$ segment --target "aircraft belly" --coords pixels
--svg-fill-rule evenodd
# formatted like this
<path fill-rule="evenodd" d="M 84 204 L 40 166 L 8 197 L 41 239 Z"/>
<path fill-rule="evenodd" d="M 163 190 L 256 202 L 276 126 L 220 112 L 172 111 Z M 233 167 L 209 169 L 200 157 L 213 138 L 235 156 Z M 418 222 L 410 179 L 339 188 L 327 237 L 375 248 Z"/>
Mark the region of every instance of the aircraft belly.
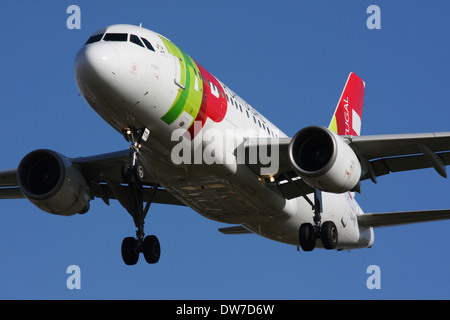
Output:
<path fill-rule="evenodd" d="M 313 219 L 314 213 L 311 206 L 302 198 L 300 197 L 288 201 L 291 208 L 290 211 L 287 205 L 285 211 L 286 214 L 284 219 L 278 219 L 262 220 L 255 223 L 245 223 L 244 226 L 256 234 L 269 239 L 284 243 L 299 246 L 299 241 L 298 234 L 300 225 L 303 223 L 313 223 Z"/>
<path fill-rule="evenodd" d="M 226 165 L 202 165 L 174 166 L 153 157 L 148 157 L 149 167 L 154 177 L 170 192 L 188 206 L 200 214 L 210 219 L 224 223 L 241 224 L 276 219 L 286 219 L 287 215 L 285 211 L 286 201 L 277 190 L 267 186 L 264 182 L 259 181 L 255 175 L 246 171 L 251 171 L 246 167 L 239 168 L 236 172 L 230 172 Z"/>
<path fill-rule="evenodd" d="M 230 223 L 241 223 L 245 221 L 251 221 L 257 219 L 259 208 L 255 204 L 243 197 L 241 193 L 224 181 L 215 181 L 217 182 L 203 183 L 199 189 L 197 186 L 188 186 L 184 185 L 175 187 L 171 186 L 169 190 L 181 196 L 184 202 L 188 204 L 193 209 L 200 214 L 208 218 L 219 222 Z"/>

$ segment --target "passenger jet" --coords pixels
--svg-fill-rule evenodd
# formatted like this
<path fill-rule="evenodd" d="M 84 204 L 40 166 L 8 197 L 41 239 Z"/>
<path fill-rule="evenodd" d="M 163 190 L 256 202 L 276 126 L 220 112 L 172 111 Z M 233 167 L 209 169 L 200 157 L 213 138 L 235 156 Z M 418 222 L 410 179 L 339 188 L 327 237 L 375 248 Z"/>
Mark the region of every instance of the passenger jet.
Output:
<path fill-rule="evenodd" d="M 144 234 L 144 221 L 152 203 L 187 206 L 209 219 L 231 225 L 218 230 L 225 234 L 255 234 L 309 251 L 319 248 L 331 250 L 346 250 L 371 247 L 374 242 L 374 228 L 410 223 L 450 219 L 450 210 L 375 213 L 365 214 L 355 200 L 355 193 L 360 191 L 362 181 L 371 179 L 375 184 L 379 176 L 395 172 L 433 167 L 439 175 L 446 177 L 446 166 L 450 164 L 450 132 L 438 133 L 361 136 L 361 128 L 365 83 L 357 74 L 350 73 L 328 127 L 312 126 L 301 128 L 292 138 L 285 134 L 260 113 L 164 36 L 138 26 L 121 24 L 105 27 L 93 34 L 79 51 L 75 60 L 75 80 L 81 94 L 90 107 L 129 142 L 129 149 L 86 157 L 69 158 L 55 151 L 44 149 L 32 151 L 23 158 L 16 169 L 0 171 L 0 199 L 26 198 L 40 209 L 51 214 L 67 216 L 87 213 L 91 199 L 100 198 L 109 206 L 111 198 L 117 200 L 132 217 L 136 228 L 136 237 L 125 237 L 121 247 L 122 257 L 127 266 L 136 264 L 141 252 L 148 263 L 158 263 L 161 251 L 157 236 Z"/>

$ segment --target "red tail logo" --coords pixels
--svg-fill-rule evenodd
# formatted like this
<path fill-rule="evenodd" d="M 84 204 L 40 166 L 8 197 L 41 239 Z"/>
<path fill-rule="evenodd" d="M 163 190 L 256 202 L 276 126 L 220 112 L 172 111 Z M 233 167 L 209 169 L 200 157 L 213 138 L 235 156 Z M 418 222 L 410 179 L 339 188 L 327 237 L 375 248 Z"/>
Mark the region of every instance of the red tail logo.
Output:
<path fill-rule="evenodd" d="M 331 122 L 329 128 L 339 135 L 352 135 L 359 136 L 361 131 L 361 124 L 363 104 L 364 92 L 365 85 L 362 79 L 354 73 L 350 73 L 346 84 L 340 98 Z"/>

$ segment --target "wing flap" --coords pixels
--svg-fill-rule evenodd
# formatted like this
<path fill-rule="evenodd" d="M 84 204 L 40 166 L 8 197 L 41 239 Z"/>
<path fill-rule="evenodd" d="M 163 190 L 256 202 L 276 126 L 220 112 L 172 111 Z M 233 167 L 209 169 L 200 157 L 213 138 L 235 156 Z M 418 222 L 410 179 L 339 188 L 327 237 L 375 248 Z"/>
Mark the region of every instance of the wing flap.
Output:
<path fill-rule="evenodd" d="M 414 156 L 397 157 L 387 158 L 383 158 L 371 161 L 371 163 L 373 166 L 376 176 L 379 176 L 391 173 L 404 171 L 421 169 L 433 167 L 424 155 L 416 155 Z M 449 152 L 435 154 L 441 158 L 444 165 L 450 165 L 450 152 Z"/>
<path fill-rule="evenodd" d="M 358 223 L 367 227 L 383 227 L 415 223 L 433 221 L 443 220 L 450 219 L 450 210 L 445 209 L 443 210 L 413 211 L 396 212 L 363 214 L 357 216 Z"/>

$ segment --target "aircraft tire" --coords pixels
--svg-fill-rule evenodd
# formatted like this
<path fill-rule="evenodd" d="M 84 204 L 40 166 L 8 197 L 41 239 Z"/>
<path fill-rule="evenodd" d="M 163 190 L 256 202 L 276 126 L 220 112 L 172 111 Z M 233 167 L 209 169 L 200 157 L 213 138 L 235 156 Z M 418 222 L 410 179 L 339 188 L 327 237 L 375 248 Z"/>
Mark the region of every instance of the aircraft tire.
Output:
<path fill-rule="evenodd" d="M 300 245 L 304 252 L 305 251 L 312 251 L 315 247 L 316 242 L 315 237 L 314 227 L 309 223 L 305 223 L 300 226 L 299 231 L 299 239 Z"/>
<path fill-rule="evenodd" d="M 122 166 L 122 172 L 121 170 L 122 176 L 122 178 L 125 183 L 127 183 L 131 182 L 131 179 L 133 172 L 132 172 L 130 164 L 127 163 Z"/>
<path fill-rule="evenodd" d="M 148 263 L 153 264 L 158 262 L 160 257 L 160 245 L 159 241 L 157 237 L 153 235 L 151 235 L 145 237 L 143 247 L 143 251 L 144 257 L 147 262 Z"/>
<path fill-rule="evenodd" d="M 324 248 L 329 250 L 334 249 L 337 247 L 338 239 L 338 231 L 336 226 L 334 222 L 330 221 L 327 221 L 322 224 L 321 229 L 321 238 Z"/>
<path fill-rule="evenodd" d="M 137 241 L 135 238 L 131 237 L 127 237 L 123 240 L 121 248 L 122 258 L 126 265 L 135 265 L 137 262 L 139 258 L 139 253 L 137 249 Z"/>
<path fill-rule="evenodd" d="M 143 165 L 139 162 L 137 162 L 134 167 L 133 170 L 133 174 L 137 182 L 142 183 L 143 183 L 144 179 L 145 172 L 144 169 Z"/>

